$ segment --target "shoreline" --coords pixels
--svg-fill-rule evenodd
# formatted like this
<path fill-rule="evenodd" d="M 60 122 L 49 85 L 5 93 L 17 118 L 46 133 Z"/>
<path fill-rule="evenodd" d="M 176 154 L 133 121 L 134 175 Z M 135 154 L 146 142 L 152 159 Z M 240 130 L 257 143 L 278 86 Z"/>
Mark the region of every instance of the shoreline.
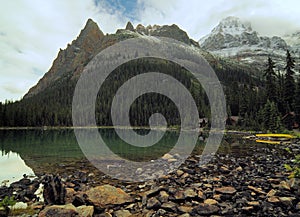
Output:
<path fill-rule="evenodd" d="M 0 127 L 0 130 L 54 130 L 75 129 L 115 129 L 113 128 L 119 129 L 123 129 L 127 130 L 132 129 L 142 129 L 149 130 L 151 129 L 150 127 L 146 126 L 95 126 L 46 126 L 40 126 L 36 127 Z M 249 130 L 234 130 L 230 129 L 230 130 L 225 129 L 223 133 L 236 134 L 244 135 L 245 134 L 249 134 L 262 133 L 261 131 Z M 168 131 L 179 131 L 181 127 L 177 126 L 173 126 L 168 128 L 162 127 L 156 127 L 152 128 L 154 130 L 162 130 L 166 129 Z M 215 130 L 214 131 L 209 129 L 205 129 L 202 131 L 207 132 L 219 132 Z M 187 130 L 182 130 L 185 131 L 194 131 L 197 129 L 185 129 Z M 204 128 L 200 128 L 198 129 L 202 129 Z"/>
<path fill-rule="evenodd" d="M 151 129 L 150 127 L 144 126 L 95 126 L 97 127 L 93 126 L 41 126 L 37 127 L 0 127 L 0 130 L 32 130 L 47 130 L 66 129 L 96 129 L 94 128 L 101 129 L 115 129 L 113 128 L 122 129 Z M 180 128 L 176 127 L 170 127 L 166 129 L 168 130 L 176 130 Z M 166 128 L 162 127 L 156 127 L 152 129 L 158 130 L 162 130 Z"/>
<path fill-rule="evenodd" d="M 217 154 L 210 163 L 203 165 L 198 165 L 199 157 L 195 155 L 188 158 L 181 166 L 170 173 L 153 180 L 134 183 L 113 179 L 98 171 L 86 167 L 86 162 L 79 162 L 79 170 L 74 170 L 75 165 L 66 169 L 62 164 L 59 176 L 52 173 L 44 174 L 31 181 L 26 178 L 11 185 L 17 193 L 18 202 L 27 203 L 29 208 L 18 213 L 24 213 L 26 217 L 33 214 L 26 215 L 26 212 L 41 214 L 54 213 L 58 216 L 77 213 L 83 209 L 90 212 L 92 216 L 151 216 L 155 215 L 176 217 L 181 215 L 185 217 L 206 215 L 230 216 L 288 216 L 284 214 L 295 217 L 300 210 L 300 191 L 299 186 L 300 180 L 290 180 L 286 171 L 282 168 L 284 163 L 290 162 L 290 155 L 284 150 L 286 146 L 271 146 L 267 149 L 263 148 L 253 155 L 237 156 L 222 154 Z M 42 187 L 45 191 L 41 196 L 43 200 L 38 201 L 36 191 L 41 188 L 41 183 L 45 183 Z M 288 146 L 300 154 L 299 142 Z M 58 202 L 53 199 L 52 190 L 59 191 Z M 141 174 L 149 175 L 146 168 L 139 168 Z M 172 160 L 164 159 L 171 165 L 177 157 L 173 156 Z M 30 194 L 25 197 L 22 190 L 17 189 L 26 189 Z M 2 192 L 9 192 L 9 188 L 0 188 Z M 119 168 L 122 173 L 125 168 Z M 109 198 L 116 198 L 111 202 Z M 162 167 L 156 171 L 159 173 Z"/>

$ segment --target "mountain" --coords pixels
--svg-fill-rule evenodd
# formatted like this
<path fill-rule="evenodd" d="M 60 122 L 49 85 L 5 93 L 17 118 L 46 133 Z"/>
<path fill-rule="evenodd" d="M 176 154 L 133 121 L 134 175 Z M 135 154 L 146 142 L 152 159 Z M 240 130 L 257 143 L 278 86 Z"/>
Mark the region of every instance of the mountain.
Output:
<path fill-rule="evenodd" d="M 257 66 L 261 69 L 265 67 L 265 63 L 268 57 L 271 56 L 279 69 L 283 70 L 285 63 L 286 50 L 290 49 L 295 58 L 299 59 L 299 51 L 292 48 L 295 44 L 300 44 L 299 35 L 290 36 L 290 42 L 293 41 L 294 45 L 286 42 L 283 38 L 276 36 L 270 37 L 262 36 L 256 31 L 252 29 L 251 23 L 242 21 L 240 18 L 230 16 L 224 19 L 207 35 L 199 40 L 199 43 L 202 48 L 218 56 L 230 58 L 239 61 L 252 64 L 252 65 Z"/>
<path fill-rule="evenodd" d="M 127 31 L 131 31 L 132 32 L 137 33 L 140 35 L 155 36 L 172 38 L 190 45 L 195 45 L 193 46 L 199 47 L 199 46 L 198 42 L 194 41 L 195 40 L 189 38 L 188 34 L 177 26 L 176 24 L 159 26 L 161 25 L 154 25 L 152 26 L 150 25 L 146 27 L 141 24 L 138 24 L 135 29 L 132 24 L 128 22 L 125 29 L 120 29 L 115 33 L 123 33 Z"/>
<path fill-rule="evenodd" d="M 104 34 L 93 20 L 89 19 L 77 38 L 70 43 L 65 50 L 60 50 L 50 69 L 36 85 L 29 90 L 22 100 L 13 103 L 3 104 L 0 103 L 0 126 L 72 126 L 72 100 L 75 87 L 78 80 L 84 68 L 94 56 L 104 49 L 120 41 L 131 38 L 139 37 L 144 40 L 152 40 L 156 36 L 173 38 L 187 44 L 190 50 L 198 52 L 204 56 L 214 69 L 229 97 L 228 101 L 232 115 L 238 115 L 239 111 L 239 107 L 236 103 L 244 99 L 238 99 L 239 95 L 235 96 L 231 96 L 239 87 L 261 86 L 260 80 L 254 76 L 257 72 L 256 69 L 246 64 L 240 63 L 234 60 L 217 57 L 200 48 L 199 43 L 188 37 L 188 34 L 176 25 L 150 25 L 146 27 L 140 24 L 134 27 L 129 21 L 124 29 L 119 29 L 113 34 Z M 116 70 L 116 74 L 112 73 L 101 90 L 97 102 L 96 116 L 98 125 L 111 125 L 110 112 L 110 107 L 113 95 L 120 86 L 129 78 L 136 74 L 151 71 L 159 71 L 164 68 L 165 73 L 169 74 L 182 82 L 195 98 L 199 111 L 201 117 L 209 116 L 209 103 L 201 86 L 185 69 L 171 62 L 150 58 L 145 58 L 127 63 Z M 166 115 L 166 119 L 173 125 L 178 124 L 179 117 L 172 102 L 163 100 L 163 97 L 158 95 L 150 96 L 147 95 L 136 101 L 137 105 L 133 105 L 131 117 L 134 121 L 133 125 L 140 126 L 146 126 L 152 111 L 160 111 Z M 251 103 L 246 107 L 252 110 L 260 107 L 263 100 L 255 100 L 255 103 Z M 257 96 L 253 88 L 246 91 L 248 93 L 253 92 L 253 99 Z M 121 69 L 122 73 L 118 73 Z"/>
<path fill-rule="evenodd" d="M 89 19 L 77 38 L 75 41 L 74 39 L 70 45 L 69 43 L 65 50 L 60 49 L 60 50 L 50 69 L 37 84 L 29 90 L 29 92 L 23 97 L 26 98 L 32 96 L 40 92 L 52 84 L 57 80 L 69 73 L 72 73 L 73 75 L 77 75 L 81 73 L 85 65 L 94 55 L 96 51 L 97 44 L 100 40 L 104 38 L 104 34 L 93 20 Z"/>
<path fill-rule="evenodd" d="M 174 24 L 170 26 L 166 25 L 162 26 L 157 25 L 145 27 L 139 23 L 135 29 L 130 22 L 128 22 L 125 29 L 120 29 L 114 34 L 108 35 L 110 34 L 104 35 L 97 25 L 93 20 L 89 19 L 77 38 L 70 43 L 65 50 L 60 49 L 60 50 L 50 69 L 36 85 L 30 89 L 28 93 L 23 98 L 27 98 L 37 94 L 53 84 L 61 78 L 70 76 L 74 78 L 79 76 L 83 70 L 84 66 L 100 51 L 109 46 L 117 42 L 127 38 L 138 37 L 144 35 L 166 37 L 172 38 L 190 45 L 193 45 L 199 47 L 198 43 L 188 37 L 187 33 Z"/>
<path fill-rule="evenodd" d="M 300 31 L 297 31 L 293 33 L 288 35 L 284 35 L 283 38 L 291 48 L 291 49 L 293 53 L 298 53 L 299 55 L 300 51 Z"/>

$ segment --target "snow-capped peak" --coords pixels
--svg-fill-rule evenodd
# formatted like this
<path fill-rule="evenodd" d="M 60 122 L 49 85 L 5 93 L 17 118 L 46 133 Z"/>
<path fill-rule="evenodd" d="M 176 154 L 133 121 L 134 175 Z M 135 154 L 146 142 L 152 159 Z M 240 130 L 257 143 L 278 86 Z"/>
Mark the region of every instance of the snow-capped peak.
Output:
<path fill-rule="evenodd" d="M 287 43 L 288 44 L 291 46 L 295 46 L 300 47 L 300 31 L 297 31 L 291 34 L 288 34 L 283 36 L 284 39 Z"/>
<path fill-rule="evenodd" d="M 267 59 L 270 55 L 281 68 L 284 68 L 284 62 L 287 49 L 290 49 L 294 56 L 299 56 L 300 47 L 300 36 L 299 32 L 293 34 L 285 37 L 286 41 L 280 37 L 276 36 L 271 37 L 261 36 L 255 31 L 252 28 L 250 22 L 246 22 L 236 17 L 228 17 L 220 21 L 220 22 L 209 34 L 199 40 L 200 45 L 203 49 L 207 50 L 216 55 L 235 59 L 246 62 L 256 64 L 254 65 L 264 64 L 265 59 Z M 289 47 L 286 42 L 288 40 L 288 44 L 294 47 Z M 295 45 L 299 45 L 296 48 Z"/>
<path fill-rule="evenodd" d="M 214 34 L 229 34 L 234 36 L 235 35 L 239 35 L 245 32 L 250 33 L 254 32 L 252 30 L 251 23 L 249 22 L 242 22 L 239 18 L 231 16 L 221 20 L 221 21 L 218 26 L 217 26 L 213 29 L 211 33 Z"/>

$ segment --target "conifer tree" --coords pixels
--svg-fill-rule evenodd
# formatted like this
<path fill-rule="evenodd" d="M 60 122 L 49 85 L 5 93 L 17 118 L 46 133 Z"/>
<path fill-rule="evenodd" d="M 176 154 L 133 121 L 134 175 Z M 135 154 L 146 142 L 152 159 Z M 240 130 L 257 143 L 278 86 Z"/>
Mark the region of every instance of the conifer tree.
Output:
<path fill-rule="evenodd" d="M 261 113 L 262 117 L 262 121 L 263 121 L 262 125 L 265 130 L 270 130 L 271 132 L 275 132 L 279 130 L 280 129 L 282 125 L 280 120 L 280 116 L 277 107 L 274 102 L 267 100 L 267 102 L 259 113 Z"/>
<path fill-rule="evenodd" d="M 294 108 L 295 106 L 296 119 L 299 124 L 300 120 L 300 77 L 298 77 L 296 91 L 295 97 L 295 101 Z"/>
<path fill-rule="evenodd" d="M 286 69 L 286 71 L 284 83 L 284 98 L 286 106 L 293 110 L 295 93 L 295 88 L 296 90 L 294 77 L 295 72 L 293 70 L 295 66 L 295 62 L 293 58 L 291 56 L 289 50 L 287 50 L 286 63 L 285 71 Z"/>
<path fill-rule="evenodd" d="M 284 76 L 278 69 L 278 71 L 277 78 L 278 76 L 277 93 L 278 98 L 277 101 L 278 103 L 277 104 L 279 112 L 283 115 L 285 115 L 286 112 L 284 96 Z"/>
<path fill-rule="evenodd" d="M 277 94 L 276 87 L 276 74 L 274 70 L 274 63 L 270 57 L 268 59 L 267 70 L 266 68 L 264 76 L 266 79 L 266 91 L 267 99 L 268 99 L 271 101 L 277 102 L 276 101 L 278 98 L 276 92 Z"/>

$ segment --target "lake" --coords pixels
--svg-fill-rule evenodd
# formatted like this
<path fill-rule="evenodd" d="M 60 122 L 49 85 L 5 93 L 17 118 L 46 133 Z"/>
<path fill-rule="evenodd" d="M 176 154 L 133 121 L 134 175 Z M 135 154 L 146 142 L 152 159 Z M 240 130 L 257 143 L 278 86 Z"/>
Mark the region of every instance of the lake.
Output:
<path fill-rule="evenodd" d="M 78 144 L 73 129 L 51 129 L 47 130 L 37 129 L 31 130 L 0 130 L 0 183 L 5 180 L 13 181 L 22 178 L 23 174 L 32 175 L 39 175 L 47 173 L 58 173 L 64 170 L 69 170 L 71 174 L 76 168 L 85 166 L 90 169 L 92 168 Z M 123 158 L 134 161 L 149 161 L 162 156 L 170 150 L 176 142 L 178 138 L 178 131 L 167 131 L 161 140 L 156 144 L 150 147 L 134 147 L 122 141 L 113 129 L 98 129 L 101 136 L 108 146 L 114 153 Z M 226 154 L 232 154 L 240 156 L 245 155 L 249 155 L 265 145 L 241 139 L 241 136 L 232 135 L 228 135 L 223 138 L 221 146 L 219 148 L 218 152 Z M 199 139 L 193 153 L 199 155 L 202 151 L 205 143 Z M 102 157 L 100 153 L 99 158 L 109 159 L 113 162 L 115 158 L 104 153 Z M 147 134 L 148 131 L 144 129 L 136 130 L 139 134 Z M 125 128 L 123 133 L 127 134 Z"/>

